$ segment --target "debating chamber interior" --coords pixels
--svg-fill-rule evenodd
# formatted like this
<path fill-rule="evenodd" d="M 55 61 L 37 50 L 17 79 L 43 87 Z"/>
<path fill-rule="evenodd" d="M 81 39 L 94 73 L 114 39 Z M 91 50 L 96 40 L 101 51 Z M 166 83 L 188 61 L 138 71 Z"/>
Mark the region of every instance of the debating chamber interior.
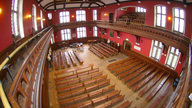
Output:
<path fill-rule="evenodd" d="M 0 0 L 0 46 L 0 100 L 0 108 L 192 108 L 192 84 L 191 57 L 192 15 L 190 10 L 192 10 L 192 0 L 93 0 Z"/>

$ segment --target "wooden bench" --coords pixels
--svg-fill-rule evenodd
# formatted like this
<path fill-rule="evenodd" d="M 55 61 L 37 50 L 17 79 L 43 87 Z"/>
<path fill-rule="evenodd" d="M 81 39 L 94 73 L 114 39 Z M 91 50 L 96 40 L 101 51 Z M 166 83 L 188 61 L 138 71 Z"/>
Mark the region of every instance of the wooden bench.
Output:
<path fill-rule="evenodd" d="M 145 63 L 141 63 L 143 64 L 140 64 L 133 68 L 125 72 L 120 74 L 119 76 L 118 74 L 118 78 L 121 79 L 125 77 L 130 74 L 131 74 L 141 68 L 147 64 Z"/>
<path fill-rule="evenodd" d="M 132 90 L 135 92 L 136 92 L 136 90 L 140 89 L 142 87 L 152 79 L 159 71 L 159 69 L 157 70 L 143 80 L 135 86 L 134 86 Z"/>
<path fill-rule="evenodd" d="M 114 73 L 114 72 L 119 70 L 131 64 L 132 63 L 139 61 L 136 59 L 132 59 L 132 60 L 125 62 L 122 64 L 121 65 L 119 68 L 115 68 L 114 66 L 113 70 L 110 71 L 113 73 Z"/>
<path fill-rule="evenodd" d="M 71 67 L 70 59 L 67 53 L 68 52 L 64 52 L 64 55 L 62 56 L 64 56 L 67 67 Z"/>
<path fill-rule="evenodd" d="M 168 83 L 165 88 L 166 89 L 162 89 L 164 90 L 159 94 L 161 95 L 158 95 L 157 99 L 151 104 L 149 108 L 156 108 L 160 103 L 163 99 L 164 97 L 165 99 L 165 96 L 169 90 L 171 86 L 171 85 L 172 84 Z"/>
<path fill-rule="evenodd" d="M 104 103 L 95 107 L 96 108 L 106 108 L 111 107 L 124 99 L 124 96 L 120 95 L 116 97 L 115 98 Z"/>
<path fill-rule="evenodd" d="M 125 83 L 130 80 L 134 78 L 139 75 L 142 71 L 146 70 L 150 65 L 148 63 L 147 65 L 138 70 L 132 74 L 122 79 L 124 83 Z M 124 76 L 119 77 L 122 78 Z"/>
<path fill-rule="evenodd" d="M 98 47 L 98 48 L 112 56 L 114 55 L 114 53 L 109 51 L 101 46 L 97 44 L 93 45 L 97 47 Z"/>
<path fill-rule="evenodd" d="M 59 68 L 59 63 L 58 65 L 59 60 L 58 59 L 57 54 L 54 50 L 53 55 L 53 65 L 54 65 L 56 70 L 60 69 Z"/>
<path fill-rule="evenodd" d="M 99 74 L 103 75 L 102 74 L 102 72 L 98 72 L 97 70 L 94 71 L 92 71 L 84 72 L 84 74 L 80 73 L 82 74 L 76 74 L 67 76 L 61 77 L 55 79 L 55 82 L 64 81 L 69 80 L 67 79 L 77 78 L 79 77 L 81 80 L 84 79 L 79 76 L 87 75 L 91 74 L 91 78 L 98 75 Z M 83 77 L 88 77 L 86 76 L 85 76 Z M 95 74 L 94 75 L 94 73 L 95 73 Z"/>
<path fill-rule="evenodd" d="M 72 72 L 77 73 L 77 71 L 88 68 L 91 68 L 92 71 L 94 65 L 92 64 L 87 64 L 89 65 L 85 65 L 78 67 L 74 68 L 65 70 L 65 71 L 56 72 L 55 75 L 64 74 L 62 73 Z"/>
<path fill-rule="evenodd" d="M 109 56 L 109 54 L 103 51 L 97 47 L 96 46 L 92 46 L 93 50 L 94 49 L 103 55 L 108 58 Z"/>
<path fill-rule="evenodd" d="M 91 51 L 100 58 L 103 59 L 104 57 L 102 54 L 98 53 L 95 49 L 91 48 L 88 49 Z"/>
<path fill-rule="evenodd" d="M 62 74 L 57 75 L 57 78 L 55 79 L 60 78 L 67 77 L 73 75 L 78 75 L 78 77 L 84 75 L 90 74 L 95 72 L 99 72 L 99 68 L 95 68 L 91 70 L 88 70 L 80 72 L 73 71 L 69 72 L 66 72 Z M 58 83 L 57 81 L 56 83 Z"/>
<path fill-rule="evenodd" d="M 151 73 L 155 68 L 156 67 L 153 67 L 145 71 L 137 77 L 129 82 L 127 85 L 129 87 L 130 87 L 137 83 L 142 79 Z"/>
<path fill-rule="evenodd" d="M 131 106 L 132 100 L 131 102 L 129 101 L 125 101 L 125 102 L 116 107 L 117 108 L 126 108 L 130 106 Z"/>
<path fill-rule="evenodd" d="M 59 51 L 59 56 L 60 60 L 61 68 L 65 68 L 65 64 L 62 56 L 61 51 Z"/>
<path fill-rule="evenodd" d="M 141 97 L 147 92 L 155 85 L 158 80 L 159 82 L 159 79 L 163 76 L 164 72 L 162 72 L 158 74 L 146 87 L 139 92 L 139 96 Z"/>
<path fill-rule="evenodd" d="M 126 67 L 121 68 L 123 69 L 119 69 L 119 70 L 114 72 L 115 76 L 116 75 L 123 73 L 123 72 L 128 70 L 132 68 L 137 65 L 141 64 L 143 62 L 141 61 L 137 61 L 139 62 L 135 62 L 126 66 Z"/>
<path fill-rule="evenodd" d="M 118 54 L 118 52 L 115 52 L 115 51 L 111 49 L 106 46 L 102 45 L 104 44 L 99 43 L 97 44 L 110 52 L 115 53 L 113 54 Z"/>
<path fill-rule="evenodd" d="M 148 102 L 154 97 L 164 84 L 167 80 L 170 74 L 166 74 L 165 76 L 159 85 L 146 97 L 146 99 Z"/>
<path fill-rule="evenodd" d="M 77 62 L 74 56 L 71 52 L 68 52 L 69 57 L 70 57 L 73 64 L 75 67 L 77 64 Z"/>
<path fill-rule="evenodd" d="M 90 100 L 76 104 L 66 107 L 62 107 L 65 108 L 80 108 L 91 107 L 92 105 L 92 101 Z"/>
<path fill-rule="evenodd" d="M 70 91 L 63 93 L 58 94 L 58 98 L 60 98 L 60 99 L 69 97 L 73 96 L 87 92 L 89 92 L 93 90 L 97 89 L 110 84 L 110 79 L 106 80 L 100 82 L 93 85 L 88 85 L 90 86 L 85 87 Z M 69 88 L 68 89 L 69 91 Z"/>
<path fill-rule="evenodd" d="M 118 49 L 115 48 L 103 42 L 100 43 L 108 47 L 117 52 L 118 52 Z"/>
<path fill-rule="evenodd" d="M 111 67 L 113 68 L 108 69 L 113 72 L 113 71 L 126 66 L 128 63 L 132 63 L 133 61 L 137 61 L 137 59 L 133 58 L 128 60 L 127 60 L 122 63 L 118 65 Z"/>
<path fill-rule="evenodd" d="M 134 58 L 135 57 L 131 57 L 127 58 L 123 60 L 112 63 L 107 66 L 108 69 L 113 68 L 111 67 L 116 66 L 124 63 L 125 62 L 126 62 Z"/>
<path fill-rule="evenodd" d="M 79 56 L 77 52 L 73 50 L 73 52 L 80 64 L 81 66 L 84 62 L 80 56 Z"/>

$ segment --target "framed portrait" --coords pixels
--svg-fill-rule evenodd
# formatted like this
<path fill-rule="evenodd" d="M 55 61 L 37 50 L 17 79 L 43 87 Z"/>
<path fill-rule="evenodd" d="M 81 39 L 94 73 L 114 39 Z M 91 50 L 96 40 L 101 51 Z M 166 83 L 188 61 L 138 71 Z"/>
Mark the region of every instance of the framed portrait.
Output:
<path fill-rule="evenodd" d="M 110 31 L 110 37 L 113 38 L 113 31 Z"/>
<path fill-rule="evenodd" d="M 102 35 L 104 35 L 104 30 L 102 28 Z"/>

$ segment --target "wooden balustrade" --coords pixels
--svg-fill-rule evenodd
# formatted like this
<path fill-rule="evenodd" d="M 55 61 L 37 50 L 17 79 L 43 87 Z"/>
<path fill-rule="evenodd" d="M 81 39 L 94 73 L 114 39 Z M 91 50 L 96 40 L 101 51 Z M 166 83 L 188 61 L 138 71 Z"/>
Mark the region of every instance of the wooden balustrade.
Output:
<path fill-rule="evenodd" d="M 43 78 L 42 71 L 44 70 L 44 66 L 49 45 L 49 41 L 52 35 L 53 31 L 53 29 L 50 29 L 38 42 L 29 53 L 25 58 L 25 59 L 16 76 L 12 84 L 8 95 L 9 101 L 14 108 L 27 107 L 41 107 L 41 97 Z"/>

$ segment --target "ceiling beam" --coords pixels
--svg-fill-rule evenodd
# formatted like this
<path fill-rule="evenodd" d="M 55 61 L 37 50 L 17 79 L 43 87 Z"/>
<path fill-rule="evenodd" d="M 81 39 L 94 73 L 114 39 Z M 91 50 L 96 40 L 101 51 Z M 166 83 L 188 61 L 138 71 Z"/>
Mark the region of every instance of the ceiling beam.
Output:
<path fill-rule="evenodd" d="M 54 10 L 56 10 L 56 0 L 54 0 Z"/>
<path fill-rule="evenodd" d="M 119 0 L 114 0 L 118 3 L 120 3 Z"/>

